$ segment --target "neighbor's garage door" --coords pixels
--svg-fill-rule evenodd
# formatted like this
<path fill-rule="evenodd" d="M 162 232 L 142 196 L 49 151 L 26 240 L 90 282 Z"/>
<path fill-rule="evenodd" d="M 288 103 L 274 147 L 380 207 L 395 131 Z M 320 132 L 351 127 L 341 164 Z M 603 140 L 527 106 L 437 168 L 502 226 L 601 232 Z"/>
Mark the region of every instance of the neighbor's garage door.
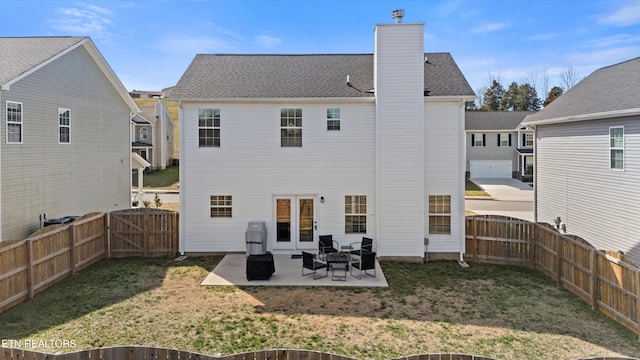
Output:
<path fill-rule="evenodd" d="M 511 160 L 470 160 L 470 178 L 512 178 L 512 164 Z"/>

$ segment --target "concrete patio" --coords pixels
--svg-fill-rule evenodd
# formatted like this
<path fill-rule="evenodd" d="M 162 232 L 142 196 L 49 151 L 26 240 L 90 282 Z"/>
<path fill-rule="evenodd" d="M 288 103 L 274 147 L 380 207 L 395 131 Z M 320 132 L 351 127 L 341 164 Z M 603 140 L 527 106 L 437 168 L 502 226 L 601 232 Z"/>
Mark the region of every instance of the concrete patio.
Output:
<path fill-rule="evenodd" d="M 363 273 L 361 280 L 354 277 L 348 271 L 346 281 L 332 281 L 331 270 L 328 271 L 328 276 L 314 280 L 312 275 L 302 276 L 302 258 L 293 259 L 290 255 L 274 255 L 275 272 L 269 280 L 256 280 L 248 281 L 246 277 L 246 258 L 244 254 L 231 254 L 225 256 L 205 279 L 201 284 L 207 286 L 318 286 L 345 287 L 388 287 L 388 284 L 378 261 L 376 259 L 376 278 Z M 358 270 L 353 268 L 355 276 L 359 274 Z M 321 269 L 318 274 L 324 274 L 325 269 Z M 305 269 L 305 273 L 310 272 Z"/>

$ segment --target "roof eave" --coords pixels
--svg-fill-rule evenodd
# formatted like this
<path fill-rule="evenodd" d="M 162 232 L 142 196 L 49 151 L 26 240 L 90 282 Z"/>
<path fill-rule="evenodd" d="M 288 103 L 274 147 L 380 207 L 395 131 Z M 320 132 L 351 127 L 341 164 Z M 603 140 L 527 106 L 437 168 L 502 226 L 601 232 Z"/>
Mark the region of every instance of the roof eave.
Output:
<path fill-rule="evenodd" d="M 533 126 L 553 124 L 577 122 L 582 121 L 617 118 L 622 117 L 640 115 L 640 108 L 632 108 L 630 109 L 618 110 L 603 112 L 585 114 L 568 116 L 556 118 L 527 121 L 526 118 L 522 123 L 522 125 L 529 126 Z"/>

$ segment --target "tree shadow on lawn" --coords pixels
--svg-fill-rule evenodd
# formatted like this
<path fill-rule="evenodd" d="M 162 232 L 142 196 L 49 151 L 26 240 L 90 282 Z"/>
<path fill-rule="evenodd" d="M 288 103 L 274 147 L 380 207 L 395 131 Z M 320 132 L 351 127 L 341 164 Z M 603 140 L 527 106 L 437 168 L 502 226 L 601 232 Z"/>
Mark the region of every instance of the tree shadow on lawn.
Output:
<path fill-rule="evenodd" d="M 164 258 L 115 258 L 104 260 L 79 272 L 75 276 L 69 277 L 36 296 L 31 300 L 22 303 L 0 314 L 0 339 L 10 339 L 15 340 L 29 337 L 38 332 L 63 324 L 91 313 L 119 303 L 151 290 L 161 287 L 163 280 L 170 269 L 178 267 L 209 266 L 212 262 L 211 258 L 195 258 L 182 262 L 176 262 L 172 259 Z"/>
<path fill-rule="evenodd" d="M 435 261 L 424 264 L 388 262 L 381 263 L 389 285 L 387 289 L 373 288 L 309 287 L 280 289 L 268 287 L 242 287 L 244 291 L 263 303 L 254 310 L 260 314 L 277 313 L 288 315 L 324 315 L 340 317 L 365 317 L 373 319 L 457 324 L 514 331 L 569 336 L 617 352 L 625 353 L 629 356 L 640 356 L 640 349 L 636 336 L 629 330 L 612 320 L 593 311 L 591 307 L 566 290 L 557 288 L 555 282 L 534 270 L 520 267 L 485 264 L 473 264 L 468 268 L 462 268 L 456 261 Z"/>

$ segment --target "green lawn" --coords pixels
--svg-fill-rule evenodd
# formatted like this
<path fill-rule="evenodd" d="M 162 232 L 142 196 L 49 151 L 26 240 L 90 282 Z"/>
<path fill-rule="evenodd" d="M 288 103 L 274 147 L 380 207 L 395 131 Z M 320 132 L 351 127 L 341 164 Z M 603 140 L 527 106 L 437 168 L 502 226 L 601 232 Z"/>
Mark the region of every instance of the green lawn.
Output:
<path fill-rule="evenodd" d="M 430 262 L 426 264 L 383 262 L 382 267 L 391 288 L 385 289 L 308 287 L 204 287 L 199 284 L 221 257 L 201 257 L 175 263 L 172 259 L 143 259 L 137 258 L 105 260 L 66 279 L 33 299 L 0 315 L 0 339 L 74 340 L 77 346 L 69 351 L 96 347 L 134 344 L 182 349 L 209 354 L 229 354 L 263 349 L 286 348 L 311 349 L 361 358 L 386 359 L 406 355 L 439 352 L 456 352 L 488 356 L 499 359 L 564 359 L 598 356 L 640 356 L 640 344 L 635 335 L 616 323 L 592 311 L 590 307 L 568 292 L 557 288 L 555 282 L 532 270 L 516 267 L 476 264 L 464 269 L 455 262 Z"/>
<path fill-rule="evenodd" d="M 490 196 L 490 195 L 468 178 L 466 178 L 465 181 L 465 196 Z"/>
<path fill-rule="evenodd" d="M 165 189 L 170 189 L 177 190 L 179 187 L 179 166 L 171 166 L 161 170 L 156 170 L 148 173 L 146 172 L 144 173 L 143 180 L 144 188 Z M 133 179 L 133 183 L 134 189 L 137 185 L 137 175 L 134 175 Z"/>

